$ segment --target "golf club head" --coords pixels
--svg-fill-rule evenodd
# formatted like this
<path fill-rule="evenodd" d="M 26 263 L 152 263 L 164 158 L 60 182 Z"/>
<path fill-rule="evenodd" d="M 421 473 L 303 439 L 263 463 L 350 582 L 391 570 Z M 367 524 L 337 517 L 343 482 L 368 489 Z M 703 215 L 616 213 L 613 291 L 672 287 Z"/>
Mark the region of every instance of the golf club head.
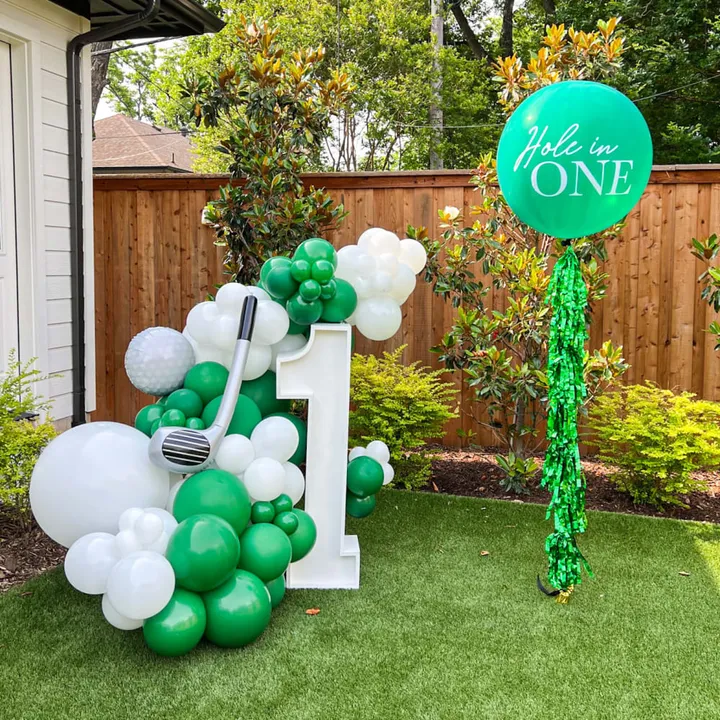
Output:
<path fill-rule="evenodd" d="M 210 441 L 202 431 L 192 429 L 176 427 L 164 427 L 157 430 L 151 438 L 149 449 L 149 457 L 152 463 L 161 468 L 177 473 L 194 473 L 206 468 L 212 461 L 214 456 Z"/>

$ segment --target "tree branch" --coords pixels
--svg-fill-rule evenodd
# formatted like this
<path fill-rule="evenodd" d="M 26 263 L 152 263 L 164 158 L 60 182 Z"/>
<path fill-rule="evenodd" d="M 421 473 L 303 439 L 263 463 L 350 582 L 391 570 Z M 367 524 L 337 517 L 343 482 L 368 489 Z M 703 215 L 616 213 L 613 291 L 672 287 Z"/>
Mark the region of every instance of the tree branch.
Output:
<path fill-rule="evenodd" d="M 513 55 L 513 26 L 514 4 L 514 0 L 503 0 L 503 10 L 502 25 L 499 43 L 501 52 L 504 57 L 509 57 Z"/>
<path fill-rule="evenodd" d="M 481 44 L 469 23 L 465 15 L 461 5 L 461 0 L 450 0 L 450 8 L 460 29 L 464 39 L 474 56 L 481 62 L 490 62 L 490 55 L 486 48 Z"/>

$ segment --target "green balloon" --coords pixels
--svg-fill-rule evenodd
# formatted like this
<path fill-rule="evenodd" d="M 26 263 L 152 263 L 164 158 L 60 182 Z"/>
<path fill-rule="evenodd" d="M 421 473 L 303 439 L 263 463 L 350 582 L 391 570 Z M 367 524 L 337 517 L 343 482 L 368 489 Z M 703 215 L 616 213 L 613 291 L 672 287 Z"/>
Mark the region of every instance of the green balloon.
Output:
<path fill-rule="evenodd" d="M 510 207 L 520 220 L 538 231 L 563 239 L 581 237 L 602 231 L 620 220 L 637 204 L 649 180 L 652 163 L 652 143 L 647 125 L 637 106 L 621 93 L 607 85 L 586 81 L 566 81 L 546 86 L 533 93 L 517 107 L 506 124 L 500 139 L 497 156 L 497 172 L 501 190 Z"/>
<path fill-rule="evenodd" d="M 167 409 L 176 409 L 181 411 L 187 417 L 198 417 L 202 413 L 203 407 L 203 402 L 201 398 L 195 391 L 183 388 L 175 391 L 168 396 L 166 406 Z"/>
<path fill-rule="evenodd" d="M 143 626 L 143 633 L 146 643 L 150 649 L 160 655 L 172 657 L 183 655 L 191 651 L 201 640 L 206 628 L 206 610 L 202 599 L 199 595 L 180 588 L 176 588 L 169 602 L 160 612 L 144 621 Z"/>
<path fill-rule="evenodd" d="M 298 529 L 288 537 L 292 547 L 292 555 L 291 562 L 295 562 L 306 556 L 312 549 L 315 543 L 317 536 L 317 529 L 312 517 L 302 510 L 295 508 L 292 512 L 297 516 L 298 522 Z"/>
<path fill-rule="evenodd" d="M 363 518 L 368 516 L 376 508 L 376 495 L 370 495 L 363 497 L 359 497 L 349 492 L 348 493 L 346 499 L 346 510 L 349 515 L 355 518 Z"/>
<path fill-rule="evenodd" d="M 299 245 L 293 256 L 293 261 L 304 260 L 312 264 L 319 260 L 323 260 L 330 261 L 334 270 L 337 266 L 337 253 L 331 244 L 323 239 L 319 238 L 310 238 Z"/>
<path fill-rule="evenodd" d="M 290 407 L 290 400 L 277 400 L 277 380 L 276 375 L 273 371 L 269 370 L 258 378 L 250 381 L 243 381 L 240 393 L 251 399 L 257 406 L 263 418 L 271 413 L 287 411 Z"/>
<path fill-rule="evenodd" d="M 341 322 L 347 319 L 356 309 L 358 300 L 357 295 L 352 285 L 346 281 L 340 278 L 335 279 L 336 293 L 332 299 L 324 301 L 323 305 L 322 320 L 326 322 Z"/>
<path fill-rule="evenodd" d="M 288 535 L 279 528 L 272 524 L 263 523 L 249 526 L 240 537 L 241 553 L 239 567 L 255 575 L 265 582 L 272 580 L 285 572 L 291 560 L 292 548 Z"/>
<path fill-rule="evenodd" d="M 258 407 L 247 395 L 240 394 L 228 429 L 227 434 L 240 434 L 249 437 L 254 429 L 262 420 L 262 416 Z M 202 414 L 202 419 L 208 428 L 215 419 L 222 401 L 222 397 L 217 397 L 206 406 Z"/>
<path fill-rule="evenodd" d="M 286 304 L 286 309 L 291 320 L 300 325 L 311 325 L 319 320 L 323 312 L 323 303 L 318 299 L 308 302 L 303 299 L 299 294 L 295 294 Z"/>
<path fill-rule="evenodd" d="M 337 288 L 336 279 L 331 279 L 326 283 L 321 286 L 321 299 L 325 301 L 330 300 L 334 298 L 336 294 Z"/>
<path fill-rule="evenodd" d="M 152 436 L 157 430 L 160 427 L 161 419 L 157 419 L 152 423 L 150 435 Z"/>
<path fill-rule="evenodd" d="M 309 303 L 319 298 L 321 294 L 321 285 L 315 280 L 309 279 L 302 282 L 299 289 L 299 293 L 302 299 Z"/>
<path fill-rule="evenodd" d="M 307 439 L 307 425 L 302 419 L 291 413 L 280 412 L 271 414 L 267 417 L 282 417 L 291 421 L 297 429 L 299 438 L 298 448 L 288 461 L 298 466 L 305 462 L 306 457 Z"/>
<path fill-rule="evenodd" d="M 279 513 L 291 511 L 293 509 L 293 505 L 292 500 L 289 495 L 283 493 L 273 500 L 272 503 L 276 512 Z"/>
<path fill-rule="evenodd" d="M 272 607 L 269 591 L 260 579 L 254 575 L 243 570 L 236 570 L 232 577 L 218 588 L 205 594 L 203 598 L 207 614 L 206 639 L 219 646 L 236 648 L 249 644 L 259 637 L 269 624 L 271 615 Z"/>
<path fill-rule="evenodd" d="M 322 285 L 323 285 L 332 279 L 334 275 L 335 266 L 330 261 L 321 259 L 313 263 L 311 272 L 312 278 Z"/>
<path fill-rule="evenodd" d="M 348 464 L 347 473 L 347 485 L 349 490 L 355 495 L 363 498 L 378 492 L 383 485 L 384 475 L 383 469 L 381 464 L 369 456 L 361 456 L 354 459 Z"/>
<path fill-rule="evenodd" d="M 298 284 L 291 274 L 290 266 L 279 266 L 271 268 L 264 281 L 265 288 L 272 297 L 277 300 L 284 300 L 291 297 L 298 289 Z"/>
<path fill-rule="evenodd" d="M 165 556 L 173 567 L 177 586 L 196 592 L 207 592 L 225 582 L 235 570 L 240 556 L 240 546 L 237 534 L 228 522 L 216 515 L 198 514 L 191 516 L 180 522 L 170 538 Z"/>
<path fill-rule="evenodd" d="M 305 334 L 309 328 L 304 325 L 300 325 L 290 320 L 288 334 L 294 335 L 301 334 Z"/>
<path fill-rule="evenodd" d="M 176 409 L 170 409 L 165 411 L 160 419 L 160 427 L 184 427 L 186 420 L 185 414 L 181 411 Z"/>
<path fill-rule="evenodd" d="M 293 511 L 284 511 L 277 514 L 272 523 L 288 535 L 290 535 L 297 530 L 299 522 L 297 517 Z"/>
<path fill-rule="evenodd" d="M 284 575 L 280 575 L 279 577 L 265 584 L 270 595 L 272 607 L 274 609 L 281 603 L 285 595 L 286 587 Z"/>
<path fill-rule="evenodd" d="M 272 523 L 276 514 L 275 508 L 271 502 L 260 501 L 253 503 L 251 513 L 251 521 L 256 524 L 263 523 Z"/>
<path fill-rule="evenodd" d="M 155 404 L 162 406 L 160 407 L 165 407 L 167 400 L 167 396 L 161 396 L 163 397 L 159 397 L 156 401 Z"/>
<path fill-rule="evenodd" d="M 291 266 L 291 273 L 294 279 L 299 283 L 301 283 L 311 277 L 311 264 L 305 260 L 295 260 Z"/>
<path fill-rule="evenodd" d="M 218 469 L 207 469 L 187 478 L 178 491 L 173 506 L 173 515 L 179 523 L 194 515 L 207 513 L 225 519 L 239 536 L 245 529 L 250 519 L 251 507 L 250 499 L 244 485 L 234 474 Z"/>
<path fill-rule="evenodd" d="M 229 373 L 225 367 L 217 362 L 208 361 L 197 364 L 190 369 L 185 377 L 184 384 L 184 388 L 192 390 L 198 394 L 205 405 L 215 398 L 222 395 L 226 385 Z"/>
<path fill-rule="evenodd" d="M 161 418 L 164 412 L 164 407 L 156 403 L 143 407 L 137 414 L 135 420 L 135 428 L 149 436 L 151 435 L 153 423 Z"/>
<path fill-rule="evenodd" d="M 200 417 L 190 417 L 186 419 L 185 427 L 187 428 L 199 430 L 202 430 L 206 428 L 206 425 Z"/>
<path fill-rule="evenodd" d="M 288 268 L 292 265 L 292 261 L 290 258 L 283 256 L 273 256 L 263 263 L 260 273 L 260 281 L 264 286 L 265 280 L 272 269 L 277 268 Z"/>

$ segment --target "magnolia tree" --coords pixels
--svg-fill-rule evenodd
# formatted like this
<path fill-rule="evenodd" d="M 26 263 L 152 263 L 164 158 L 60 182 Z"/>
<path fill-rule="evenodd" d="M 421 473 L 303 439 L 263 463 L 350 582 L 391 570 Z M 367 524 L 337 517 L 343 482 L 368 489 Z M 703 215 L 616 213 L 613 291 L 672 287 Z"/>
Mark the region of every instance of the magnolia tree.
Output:
<path fill-rule="evenodd" d="M 715 233 L 703 241 L 693 238 L 693 254 L 699 259 L 706 263 L 708 267 L 698 278 L 703 287 L 701 296 L 716 313 L 720 313 L 720 269 L 714 261 L 720 256 L 720 241 Z M 709 332 L 715 336 L 716 342 L 715 350 L 720 350 L 720 321 L 712 321 L 709 327 Z"/>
<path fill-rule="evenodd" d="M 439 212 L 443 234 L 439 240 L 425 242 L 428 250 L 427 278 L 433 282 L 434 291 L 458 309 L 451 329 L 433 350 L 438 353 L 448 369 L 462 369 L 464 382 L 472 389 L 475 402 L 469 411 L 477 424 L 490 429 L 503 452 L 497 456 L 508 489 L 519 491 L 538 470 L 533 457 L 542 443 L 541 425 L 546 416 L 547 375 L 546 368 L 551 311 L 546 299 L 551 271 L 561 242 L 531 228 L 516 217 L 498 189 L 494 160 L 488 155 L 482 158 L 473 179 L 482 201 L 470 211 L 477 219 L 472 224 L 466 223 L 457 208 L 448 207 Z M 542 47 L 526 67 L 517 56 L 497 60 L 496 79 L 501 85 L 499 101 L 508 116 L 527 95 L 546 85 L 568 79 L 606 79 L 620 67 L 624 41 L 615 35 L 617 18 L 599 22 L 597 31 L 586 33 L 554 25 L 548 28 Z M 591 323 L 592 304 L 605 296 L 607 276 L 599 265 L 606 258 L 605 243 L 615 241 L 623 225 L 617 225 L 602 233 L 575 241 L 574 246 L 580 260 L 589 296 L 587 323 Z M 621 349 L 608 341 L 599 349 L 585 355 L 585 373 L 588 392 L 587 402 L 626 371 Z M 499 308 L 485 302 L 491 287 L 504 292 L 506 300 Z"/>

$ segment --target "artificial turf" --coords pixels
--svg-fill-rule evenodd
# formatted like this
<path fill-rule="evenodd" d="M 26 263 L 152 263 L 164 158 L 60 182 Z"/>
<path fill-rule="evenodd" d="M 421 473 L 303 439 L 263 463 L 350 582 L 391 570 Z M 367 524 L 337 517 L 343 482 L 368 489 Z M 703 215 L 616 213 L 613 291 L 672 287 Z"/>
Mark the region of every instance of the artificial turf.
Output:
<path fill-rule="evenodd" d="M 546 719 L 649 719 L 720 718 L 720 527 L 701 524 L 604 513 L 590 513 L 590 529 L 581 544 L 597 575 L 580 586 L 567 607 L 538 593 L 535 574 L 544 567 L 543 541 L 548 528 L 541 506 L 385 490 L 372 517 L 348 523 L 348 531 L 359 534 L 362 554 L 360 591 L 292 591 L 275 611 L 269 628 L 255 644 L 243 650 L 222 650 L 204 643 L 184 658 L 163 659 L 145 649 L 141 632 L 123 633 L 104 623 L 97 598 L 81 595 L 69 586 L 58 569 L 0 597 L 0 719 L 172 720 L 401 718 Z M 310 617 L 304 611 L 315 606 L 322 612 Z"/>

